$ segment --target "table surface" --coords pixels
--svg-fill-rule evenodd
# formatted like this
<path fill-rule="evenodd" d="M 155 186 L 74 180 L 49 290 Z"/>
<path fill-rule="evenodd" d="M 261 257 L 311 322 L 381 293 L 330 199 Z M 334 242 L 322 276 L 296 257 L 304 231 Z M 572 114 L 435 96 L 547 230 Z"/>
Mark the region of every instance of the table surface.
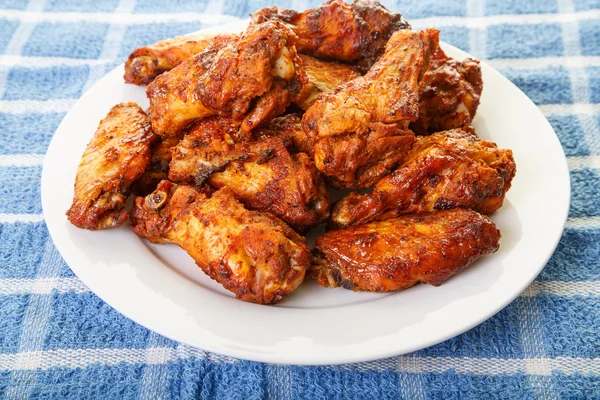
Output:
<path fill-rule="evenodd" d="M 45 226 L 40 199 L 40 175 L 45 152 L 54 131 L 73 103 L 96 81 L 126 58 L 134 48 L 165 38 L 244 18 L 257 9 L 273 3 L 266 1 L 215 1 L 179 0 L 171 4 L 162 0 L 61 1 L 57 0 L 0 0 L 0 398 L 110 398 L 121 399 L 198 398 L 247 399 L 270 398 L 376 399 L 477 398 L 600 398 L 600 2 L 596 0 L 522 0 L 500 1 L 455 0 L 442 2 L 431 0 L 384 1 L 390 9 L 402 11 L 414 28 L 439 27 L 442 39 L 487 61 L 523 90 L 541 109 L 556 131 L 568 158 L 572 185 L 571 207 L 566 229 L 556 251 L 536 281 L 523 294 L 494 317 L 466 333 L 438 345 L 407 355 L 366 363 L 318 367 L 282 366 L 236 360 L 205 352 L 171 341 L 132 322 L 103 302 L 76 278 L 57 252 Z M 288 0 L 276 2 L 279 6 L 303 9 L 317 5 L 316 1 Z"/>

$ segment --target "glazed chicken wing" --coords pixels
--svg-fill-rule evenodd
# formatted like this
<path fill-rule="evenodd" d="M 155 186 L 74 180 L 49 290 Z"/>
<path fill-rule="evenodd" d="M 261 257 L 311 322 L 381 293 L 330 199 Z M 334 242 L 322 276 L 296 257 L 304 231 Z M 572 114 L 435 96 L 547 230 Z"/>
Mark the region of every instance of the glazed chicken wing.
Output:
<path fill-rule="evenodd" d="M 192 122 L 198 119 L 217 114 L 240 122 L 240 131 L 248 132 L 265 120 L 272 118 L 282 113 L 297 95 L 306 82 L 306 76 L 296 67 L 300 62 L 294 46 L 296 37 L 292 30 L 277 21 L 263 24 L 250 26 L 237 41 L 233 41 L 219 49 L 217 45 L 210 46 L 202 52 L 184 62 L 167 73 L 161 75 L 148 86 L 147 93 L 150 103 L 150 114 L 154 131 L 160 135 L 173 135 L 179 132 Z"/>
<path fill-rule="evenodd" d="M 200 186 L 206 181 L 215 188 L 229 187 L 238 200 L 251 209 L 270 212 L 296 229 L 301 230 L 325 220 L 329 214 L 329 195 L 322 179 L 309 157 L 302 152 L 291 156 L 280 139 L 274 136 L 257 142 L 234 143 L 227 132 L 226 124 L 217 118 L 211 118 L 199 122 L 174 150 L 170 168 L 169 178 L 176 182 Z"/>
<path fill-rule="evenodd" d="M 411 124 L 410 128 L 418 135 L 430 134 L 435 132 L 459 128 L 466 129 L 474 118 L 479 102 L 483 87 L 481 68 L 478 60 L 468 58 L 461 62 L 447 57 L 442 50 L 438 48 L 421 83 L 421 89 L 419 97 L 419 119 Z"/>
<path fill-rule="evenodd" d="M 352 193 L 341 200 L 334 206 L 331 219 L 331 226 L 342 227 L 360 224 L 377 219 L 381 220 L 408 213 L 420 213 L 453 208 L 470 208 L 485 214 L 490 214 L 502 206 L 504 197 L 510 186 L 516 171 L 516 167 L 511 150 L 497 148 L 496 144 L 488 141 L 480 140 L 474 136 L 461 130 L 451 130 L 419 138 L 401 166 L 378 182 L 371 193 L 367 194 Z"/>
<path fill-rule="evenodd" d="M 203 193 L 189 186 L 180 186 L 164 180 L 154 192 L 146 197 L 137 197 L 131 215 L 131 227 L 137 234 L 154 242 L 176 244 L 186 251 L 204 272 L 242 300 L 263 304 L 273 304 L 298 287 L 303 280 L 310 261 L 310 253 L 305 240 L 281 221 L 267 213 L 246 210 L 227 188 L 217 191 L 209 198 Z"/>
<path fill-rule="evenodd" d="M 354 67 L 341 63 L 324 61 L 305 55 L 299 54 L 301 60 L 300 69 L 306 73 L 307 77 L 307 83 L 300 93 L 296 102 L 304 110 L 308 109 L 316 100 L 319 94 L 330 92 L 340 85 L 360 76 L 360 74 Z"/>
<path fill-rule="evenodd" d="M 499 247 L 500 232 L 490 219 L 472 210 L 453 209 L 420 215 L 408 215 L 397 218 L 365 224 L 340 230 L 331 231 L 316 239 L 313 262 L 308 274 L 322 286 L 341 287 L 356 291 L 386 292 L 400 290 L 410 287 L 420 282 L 438 286 L 483 255 L 495 252 Z"/>
<path fill-rule="evenodd" d="M 302 124 L 309 138 L 314 144 L 313 155 L 317 168 L 327 176 L 335 186 L 350 188 L 369 187 L 393 168 L 406 154 L 414 140 L 413 133 L 407 130 L 409 122 L 417 120 L 418 114 L 418 99 L 419 83 L 428 66 L 431 54 L 438 46 L 439 31 L 430 29 L 425 31 L 415 32 L 408 30 L 397 31 L 390 39 L 382 56 L 366 75 L 347 82 L 331 92 L 322 94 L 303 116 Z"/>
<path fill-rule="evenodd" d="M 331 0 L 318 7 L 301 12 L 285 9 L 280 10 L 276 6 L 264 8 L 252 14 L 251 23 L 261 23 L 271 20 L 281 21 L 291 27 L 299 38 L 296 46 L 299 52 L 321 58 L 357 64 L 362 71 L 366 72 L 382 53 L 387 41 L 395 31 L 410 28 L 409 24 L 405 22 L 400 13 L 392 13 L 378 2 L 369 0 L 356 0 L 351 4 L 338 0 Z"/>
<path fill-rule="evenodd" d="M 144 85 L 153 81 L 157 76 L 174 68 L 196 54 L 201 52 L 214 43 L 225 43 L 233 40 L 238 36 L 230 34 L 221 35 L 198 33 L 159 41 L 151 45 L 142 47 L 134 50 L 130 55 L 125 64 L 125 71 L 124 78 L 125 82 L 138 85 Z"/>
<path fill-rule="evenodd" d="M 77 171 L 75 183 L 73 203 L 67 213 L 68 220 L 77 227 L 93 230 L 117 227 L 123 224 L 129 217 L 124 207 L 131 184 L 143 174 L 149 161 L 151 142 L 155 139 L 147 116 L 136 103 L 124 103 L 113 107 L 105 118 L 101 121 L 97 130 L 86 148 Z"/>

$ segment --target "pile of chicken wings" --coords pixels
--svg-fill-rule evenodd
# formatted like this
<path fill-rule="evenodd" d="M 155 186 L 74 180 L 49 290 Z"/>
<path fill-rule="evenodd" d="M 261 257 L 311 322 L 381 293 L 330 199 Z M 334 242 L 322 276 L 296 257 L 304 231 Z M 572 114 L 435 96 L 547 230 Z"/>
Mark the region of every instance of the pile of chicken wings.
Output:
<path fill-rule="evenodd" d="M 243 300 L 263 304 L 275 304 L 309 277 L 326 287 L 382 292 L 405 289 L 419 282 L 439 285 L 473 261 L 498 249 L 500 232 L 487 216 L 500 208 L 516 171 L 512 153 L 478 137 L 471 123 L 478 106 L 483 84 L 479 61 L 472 59 L 458 61 L 447 57 L 439 46 L 439 30 L 413 31 L 400 14 L 391 12 L 372 0 L 331 1 L 303 12 L 269 7 L 255 12 L 247 29 L 239 34 L 198 34 L 168 39 L 133 51 L 125 65 L 125 82 L 145 86 L 150 105 L 146 112 L 133 102 L 113 106 L 87 146 L 77 173 L 73 203 L 66 216 L 77 227 L 94 230 L 118 227 L 128 220 L 134 232 L 154 243 L 173 243 L 185 250 L 205 273 Z M 320 224 L 326 224 L 328 232 L 317 238 L 312 252 L 303 235 Z M 330 192 L 342 189 L 346 196 L 330 205 Z M 136 196 L 130 211 L 125 204 L 131 192 Z"/>

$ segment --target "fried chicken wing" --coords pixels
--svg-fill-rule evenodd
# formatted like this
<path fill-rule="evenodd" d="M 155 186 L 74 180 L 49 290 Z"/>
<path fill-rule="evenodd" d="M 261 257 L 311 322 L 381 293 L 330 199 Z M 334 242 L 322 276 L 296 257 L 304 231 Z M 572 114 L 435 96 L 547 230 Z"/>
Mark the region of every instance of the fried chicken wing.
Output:
<path fill-rule="evenodd" d="M 251 23 L 261 23 L 271 20 L 281 21 L 291 27 L 299 38 L 296 46 L 299 52 L 321 58 L 346 62 L 357 64 L 362 71 L 366 72 L 382 53 L 387 41 L 396 30 L 411 29 L 400 13 L 392 13 L 379 3 L 375 1 L 365 0 L 356 0 L 351 4 L 338 0 L 331 0 L 318 7 L 301 12 L 287 9 L 279 9 L 275 6 L 262 9 L 252 14 Z"/>
<path fill-rule="evenodd" d="M 77 227 L 93 230 L 117 227 L 123 224 L 129 217 L 124 207 L 131 184 L 143 174 L 149 161 L 151 143 L 155 138 L 147 116 L 136 103 L 124 103 L 113 107 L 105 118 L 101 121 L 97 130 L 86 148 L 77 171 L 73 202 L 66 214 L 70 222 Z"/>
<path fill-rule="evenodd" d="M 196 54 L 201 52 L 215 43 L 221 42 L 224 43 L 229 42 L 238 36 L 231 34 L 221 35 L 198 33 L 189 35 L 176 37 L 171 39 L 162 40 L 151 45 L 142 47 L 134 50 L 130 55 L 125 64 L 125 71 L 124 78 L 125 82 L 138 85 L 144 85 L 153 81 L 157 76 L 174 68 Z"/>
<path fill-rule="evenodd" d="M 280 139 L 275 136 L 255 142 L 234 143 L 227 131 L 227 123 L 217 118 L 210 118 L 199 122 L 174 150 L 170 168 L 169 178 L 175 182 L 200 186 L 206 181 L 212 186 L 218 189 L 225 187 L 230 188 L 235 197 L 251 209 L 270 212 L 299 231 L 328 219 L 329 211 L 329 195 L 322 179 L 309 157 L 302 152 L 291 156 Z"/>
<path fill-rule="evenodd" d="M 206 274 L 243 300 L 263 304 L 273 304 L 298 287 L 303 280 L 310 261 L 310 253 L 305 240 L 281 221 L 269 214 L 246 210 L 226 187 L 216 192 L 210 198 L 196 189 L 188 186 L 180 186 L 164 180 L 154 192 L 146 197 L 137 197 L 131 215 L 132 229 L 139 235 L 153 242 L 176 244 L 186 251 Z"/>
<path fill-rule="evenodd" d="M 314 142 L 313 155 L 317 168 L 327 176 L 335 186 L 350 188 L 369 187 L 393 168 L 406 154 L 414 140 L 412 132 L 407 131 L 408 123 L 418 118 L 418 99 L 419 83 L 428 66 L 431 54 L 438 46 L 439 31 L 431 29 L 425 31 L 415 32 L 408 30 L 401 30 L 394 33 L 387 44 L 384 55 L 373 66 L 366 75 L 347 82 L 331 92 L 322 94 L 303 116 L 302 125 L 310 140 Z"/>
<path fill-rule="evenodd" d="M 279 138 L 290 153 L 294 154 L 300 152 L 309 153 L 311 149 L 309 140 L 301 125 L 301 115 L 292 113 L 275 118 L 265 123 L 252 132 L 254 141 L 263 141 L 269 138 L 274 137 Z"/>
<path fill-rule="evenodd" d="M 462 61 L 457 61 L 446 56 L 442 50 L 438 48 L 421 83 L 421 89 L 419 97 L 419 118 L 409 126 L 418 136 L 451 129 L 468 127 L 475 115 L 479 102 L 483 87 L 482 75 L 479 61 L 469 58 Z"/>
<path fill-rule="evenodd" d="M 216 114 L 216 111 L 211 109 L 202 103 L 198 93 L 197 86 L 208 70 L 219 50 L 224 47 L 224 43 L 213 43 L 203 51 L 188 59 L 170 71 L 160 75 L 148 85 L 146 93 L 150 103 L 149 112 L 153 130 L 160 136 L 177 136 L 193 121 Z"/>
<path fill-rule="evenodd" d="M 249 132 L 264 120 L 272 118 L 282 113 L 295 98 L 306 83 L 306 76 L 296 67 L 300 62 L 295 49 L 296 36 L 291 29 L 278 22 L 269 22 L 264 24 L 250 26 L 244 33 L 239 40 L 235 40 L 222 47 L 213 45 L 166 73 L 161 75 L 148 86 L 147 93 L 150 103 L 150 114 L 154 131 L 160 135 L 173 135 L 182 130 L 192 122 L 198 119 L 217 114 L 240 121 L 240 131 Z"/>
<path fill-rule="evenodd" d="M 490 214 L 502 206 L 505 194 L 509 189 L 516 171 L 516 167 L 511 150 L 497 148 L 496 144 L 479 139 L 472 135 L 461 130 L 450 130 L 419 138 L 400 167 L 378 182 L 371 193 L 365 194 L 352 193 L 334 205 L 330 222 L 332 226 L 341 227 L 362 224 L 369 221 L 386 219 L 399 215 L 411 213 L 420 213 L 453 208 L 470 208 L 485 214 Z"/>
<path fill-rule="evenodd" d="M 360 76 L 356 68 L 342 63 L 328 61 L 323 61 L 316 58 L 300 54 L 299 56 L 302 61 L 299 67 L 306 73 L 308 81 L 300 93 L 296 102 L 304 110 L 308 109 L 316 100 L 319 94 L 333 91 L 337 87 L 342 84 Z"/>
<path fill-rule="evenodd" d="M 163 180 L 168 179 L 169 165 L 172 157 L 171 154 L 172 148 L 176 146 L 181 140 L 183 136 L 167 137 L 159 138 L 152 144 L 150 161 L 144 173 L 132 186 L 132 192 L 139 196 L 144 196 L 154 191 L 159 183 Z"/>
<path fill-rule="evenodd" d="M 356 291 L 388 292 L 405 289 L 420 282 L 438 286 L 483 255 L 495 252 L 499 247 L 500 232 L 490 219 L 472 210 L 454 209 L 419 215 L 408 215 L 397 218 L 365 224 L 340 230 L 331 231 L 316 239 L 313 262 L 308 274 L 322 286 L 341 287 Z"/>

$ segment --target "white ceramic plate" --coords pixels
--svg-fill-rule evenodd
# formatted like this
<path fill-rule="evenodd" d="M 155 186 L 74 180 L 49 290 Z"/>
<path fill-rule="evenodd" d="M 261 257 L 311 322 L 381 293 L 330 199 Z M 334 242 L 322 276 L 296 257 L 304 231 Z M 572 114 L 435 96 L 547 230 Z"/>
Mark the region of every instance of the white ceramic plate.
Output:
<path fill-rule="evenodd" d="M 482 63 L 485 88 L 474 124 L 480 136 L 513 150 L 518 170 L 503 207 L 491 217 L 503 234 L 498 252 L 483 258 L 440 287 L 420 285 L 401 292 L 387 294 L 355 293 L 341 289 L 325 289 L 309 280 L 277 306 L 264 306 L 242 302 L 202 273 L 187 254 L 174 245 L 153 245 L 139 238 L 126 226 L 117 229 L 92 232 L 79 229 L 68 223 L 65 214 L 72 200 L 74 179 L 81 155 L 101 120 L 114 104 L 134 100 L 145 108 L 148 104 L 143 88 L 123 83 L 123 66 L 115 69 L 96 84 L 75 104 L 55 133 L 46 155 L 42 177 L 42 201 L 46 223 L 56 246 L 70 267 L 89 288 L 118 311 L 142 325 L 172 339 L 213 352 L 244 359 L 276 363 L 301 364 L 331 364 L 373 360 L 418 350 L 454 337 L 491 317 L 518 296 L 536 277 L 551 255 L 561 235 L 567 215 L 570 195 L 569 175 L 563 151 L 552 128 L 536 106 L 516 87 L 492 68 Z M 444 43 L 443 48 L 450 56 L 461 59 L 469 55 Z M 242 31 L 246 23 L 221 26 L 218 31 Z"/>

